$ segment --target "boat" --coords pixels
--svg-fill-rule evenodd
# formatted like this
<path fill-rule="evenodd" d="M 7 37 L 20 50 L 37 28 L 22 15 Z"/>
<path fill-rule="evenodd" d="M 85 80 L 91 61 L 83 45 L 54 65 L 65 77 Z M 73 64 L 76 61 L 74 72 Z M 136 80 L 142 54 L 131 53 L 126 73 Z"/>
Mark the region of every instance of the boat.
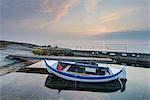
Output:
<path fill-rule="evenodd" d="M 106 82 L 118 79 L 126 79 L 126 72 L 125 68 L 121 67 L 122 68 L 115 68 L 107 66 L 99 66 L 88 64 L 78 63 L 74 62 L 64 61 L 48 60 L 44 59 L 43 62 L 46 67 L 49 74 L 53 74 L 61 78 L 72 81 L 87 82 Z"/>

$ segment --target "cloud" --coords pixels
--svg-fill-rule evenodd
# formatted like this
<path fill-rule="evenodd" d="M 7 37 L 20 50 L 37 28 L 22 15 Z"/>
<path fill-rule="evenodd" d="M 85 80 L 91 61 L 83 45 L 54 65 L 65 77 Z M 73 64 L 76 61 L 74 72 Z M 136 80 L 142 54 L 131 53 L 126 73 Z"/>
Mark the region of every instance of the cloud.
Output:
<path fill-rule="evenodd" d="M 148 30 L 142 30 L 140 31 L 134 30 L 130 31 L 125 31 L 111 32 L 106 33 L 97 35 L 93 35 L 92 37 L 95 41 L 95 39 L 98 40 L 96 39 L 100 40 L 98 39 L 103 40 L 125 40 L 129 41 L 130 40 L 143 41 L 144 40 L 145 41 L 149 41 L 150 39 L 150 33 L 149 35 L 150 31 Z"/>
<path fill-rule="evenodd" d="M 105 27 L 106 29 L 107 27 L 106 32 L 115 32 L 129 30 L 149 30 L 147 22 L 148 21 L 148 17 L 146 9 L 147 9 L 146 7 L 142 6 L 133 7 L 125 6 L 126 7 L 122 7 L 122 9 L 117 8 L 109 10 L 102 10 L 102 11 L 99 17 L 99 26 L 101 27 Z"/>
<path fill-rule="evenodd" d="M 52 24 L 55 23 L 59 22 L 61 19 L 63 17 L 68 14 L 68 13 L 71 8 L 76 2 L 78 0 L 43 0 L 41 4 L 41 11 L 43 14 L 48 16 L 47 19 L 48 23 Z"/>
<path fill-rule="evenodd" d="M 16 25 L 11 27 L 17 28 L 39 29 L 51 27 L 52 24 L 55 24 L 59 22 L 62 18 L 62 17 L 66 16 L 69 12 L 69 11 L 73 6 L 76 2 L 78 0 L 26 0 L 12 0 L 3 0 L 1 3 L 1 13 L 2 15 L 0 20 L 1 20 L 3 24 L 2 25 L 3 27 L 14 24 Z"/>
<path fill-rule="evenodd" d="M 1 15 L 2 23 L 3 33 L 19 32 L 22 33 L 23 31 L 29 33 L 29 32 L 33 34 L 39 32 L 39 33 L 58 34 L 63 34 L 61 33 L 70 34 L 90 35 L 97 34 L 102 34 L 108 32 L 115 32 L 125 30 L 141 30 L 148 29 L 148 14 L 146 10 L 145 4 L 144 2 L 144 6 L 124 6 L 124 2 L 120 2 L 121 4 L 117 6 L 113 4 L 110 4 L 115 1 L 109 2 L 111 1 L 93 0 L 82 0 L 78 2 L 78 0 L 20 0 L 2 0 L 2 17 Z M 100 3 L 103 3 L 103 5 L 99 6 Z M 63 20 L 61 23 L 58 23 L 62 20 Z M 62 18 L 65 17 L 65 20 Z M 129 3 L 131 2 L 127 2 L 127 4 Z M 84 10 L 86 10 L 86 14 Z M 73 5 L 78 4 L 75 6 Z M 103 2 L 105 1 L 106 3 Z"/>
<path fill-rule="evenodd" d="M 105 26 L 92 26 L 94 27 L 90 27 L 85 30 L 85 34 L 92 34 L 92 35 L 96 34 L 94 35 L 98 34 L 102 34 L 108 32 L 113 32 L 118 30 L 115 30 L 109 27 Z"/>
<path fill-rule="evenodd" d="M 119 20 L 124 18 L 130 14 L 131 14 L 135 11 L 140 9 L 135 8 L 137 9 L 133 8 L 124 8 L 124 9 L 112 11 L 103 11 L 103 14 L 102 12 L 99 18 L 99 19 L 101 22 L 102 23 L 109 23 L 110 22 Z"/>
<path fill-rule="evenodd" d="M 15 22 L 17 24 L 14 27 L 31 30 L 40 31 L 52 32 L 54 27 L 54 26 L 58 27 L 53 24 L 59 24 L 59 22 L 62 18 L 68 14 L 70 9 L 72 8 L 75 3 L 76 5 L 77 0 L 41 0 L 37 2 L 33 2 L 35 1 L 33 0 L 31 4 L 31 1 L 28 6 L 19 6 L 20 8 L 19 12 L 17 9 L 18 16 L 19 15 L 27 16 L 31 16 L 29 17 L 20 17 L 20 19 Z M 17 0 L 14 2 L 14 7 L 11 9 L 14 9 L 15 8 L 13 11 L 16 11 L 16 9 L 17 4 L 18 0 Z M 34 9 L 27 9 L 27 11 L 25 11 L 25 15 L 24 14 L 22 11 L 23 10 L 30 7 L 31 8 L 30 6 L 33 6 Z M 10 7 L 7 6 L 7 4 L 5 4 L 6 8 L 9 8 L 9 12 L 10 10 L 11 12 Z M 13 3 L 11 1 L 10 4 L 12 4 Z M 17 14 L 15 14 L 16 15 L 17 17 Z M 11 14 L 10 12 L 9 14 Z M 35 4 L 32 4 L 33 3 Z"/>
<path fill-rule="evenodd" d="M 114 12 L 100 16 L 100 18 L 98 19 L 100 19 L 102 23 L 113 21 L 118 19 L 121 18 L 122 15 L 118 12 Z"/>
<path fill-rule="evenodd" d="M 38 0 L 34 1 L 36 0 L 1 0 L 0 3 L 1 3 L 0 7 L 1 11 L 1 18 L 4 22 L 4 20 L 7 21 L 13 21 L 25 19 L 30 18 L 35 15 L 37 14 L 40 9 L 39 8 L 40 1 Z"/>
<path fill-rule="evenodd" d="M 87 13 L 91 13 L 95 11 L 101 0 L 84 0 L 84 6 Z"/>

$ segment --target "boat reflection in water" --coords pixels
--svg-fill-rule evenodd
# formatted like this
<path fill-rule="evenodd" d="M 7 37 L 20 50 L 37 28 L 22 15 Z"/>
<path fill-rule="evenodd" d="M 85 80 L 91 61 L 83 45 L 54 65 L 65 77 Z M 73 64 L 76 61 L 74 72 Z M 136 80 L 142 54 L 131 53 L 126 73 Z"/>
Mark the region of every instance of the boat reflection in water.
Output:
<path fill-rule="evenodd" d="M 121 90 L 119 91 L 123 92 L 125 91 L 126 83 L 127 79 L 114 80 L 109 82 L 100 82 L 96 83 L 98 82 L 93 83 L 87 82 L 82 82 L 72 81 L 66 80 L 52 74 L 49 74 L 46 80 L 45 85 L 48 88 L 55 89 L 59 90 L 59 92 L 62 90 L 73 90 L 86 91 L 101 92 L 109 92 L 107 93 L 115 92 Z"/>

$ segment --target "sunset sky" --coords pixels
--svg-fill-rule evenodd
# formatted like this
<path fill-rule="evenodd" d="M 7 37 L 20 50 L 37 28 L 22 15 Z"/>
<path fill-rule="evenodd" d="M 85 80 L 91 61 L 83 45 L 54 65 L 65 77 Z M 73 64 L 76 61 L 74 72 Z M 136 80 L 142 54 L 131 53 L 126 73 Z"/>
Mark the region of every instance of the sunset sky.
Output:
<path fill-rule="evenodd" d="M 112 44 L 110 43 L 119 44 L 117 43 L 124 44 L 144 44 L 148 47 L 149 42 L 150 38 L 150 11 L 148 10 L 150 6 L 149 0 L 0 0 L 0 5 L 1 13 L 0 17 L 1 25 L 1 33 L 0 40 L 7 40 L 32 43 L 43 45 L 48 45 L 48 44 L 65 46 L 66 45 L 89 45 L 87 44 L 94 45 L 100 45 L 101 43 Z"/>

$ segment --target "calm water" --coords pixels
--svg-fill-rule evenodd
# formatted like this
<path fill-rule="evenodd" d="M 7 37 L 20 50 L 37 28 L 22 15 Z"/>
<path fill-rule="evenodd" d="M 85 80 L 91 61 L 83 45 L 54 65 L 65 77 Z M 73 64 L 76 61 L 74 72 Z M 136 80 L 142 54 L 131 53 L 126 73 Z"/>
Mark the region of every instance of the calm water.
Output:
<path fill-rule="evenodd" d="M 149 75 L 150 69 L 144 68 L 131 67 L 127 66 L 127 79 L 126 88 L 124 92 L 120 92 L 120 91 L 110 93 L 96 92 L 83 91 L 67 90 L 62 90 L 58 95 L 58 90 L 50 89 L 46 87 L 45 86 L 45 82 L 48 75 L 35 74 L 23 73 L 18 73 L 14 72 L 6 75 L 0 76 L 0 99 L 3 100 L 27 100 L 149 100 L 150 98 L 150 74 Z M 37 67 L 42 66 L 41 63 L 37 63 L 31 66 Z"/>

